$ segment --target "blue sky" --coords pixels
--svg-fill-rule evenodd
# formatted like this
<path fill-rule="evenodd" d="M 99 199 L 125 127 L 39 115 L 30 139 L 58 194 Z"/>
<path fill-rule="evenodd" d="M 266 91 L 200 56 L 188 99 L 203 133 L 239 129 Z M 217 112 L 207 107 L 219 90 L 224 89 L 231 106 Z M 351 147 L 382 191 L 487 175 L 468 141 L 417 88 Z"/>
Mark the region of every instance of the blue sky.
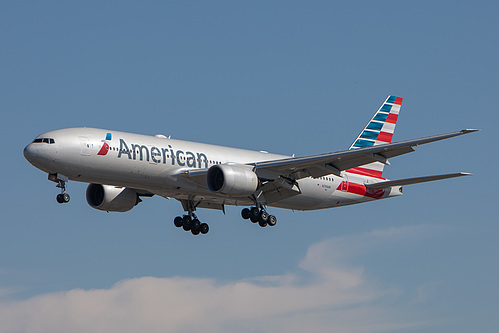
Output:
<path fill-rule="evenodd" d="M 100 332 L 117 331 L 182 332 L 203 329 L 226 332 L 322 331 L 363 332 L 496 332 L 499 328 L 498 250 L 497 199 L 497 149 L 494 145 L 498 119 L 495 100 L 498 90 L 497 4 L 490 1 L 416 2 L 384 1 L 333 2 L 327 1 L 180 2 L 90 1 L 5 2 L 0 3 L 0 95 L 3 185 L 0 242 L 0 332 Z M 38 134 L 55 129 L 77 126 L 99 127 L 153 135 L 160 133 L 182 139 L 300 156 L 346 149 L 389 93 L 405 97 L 394 139 L 398 141 L 467 128 L 482 128 L 481 132 L 420 147 L 414 153 L 393 159 L 384 174 L 392 179 L 460 171 L 474 172 L 472 177 L 405 187 L 404 197 L 332 210 L 302 212 L 271 209 L 279 217 L 276 228 L 260 228 L 240 218 L 240 208 L 229 208 L 226 215 L 205 209 L 197 214 L 212 227 L 208 236 L 196 237 L 176 229 L 171 220 L 182 212 L 179 202 L 154 197 L 146 200 L 128 213 L 107 213 L 91 209 L 85 202 L 85 184 L 69 183 L 70 205 L 57 205 L 55 185 L 23 158 L 22 149 Z"/>

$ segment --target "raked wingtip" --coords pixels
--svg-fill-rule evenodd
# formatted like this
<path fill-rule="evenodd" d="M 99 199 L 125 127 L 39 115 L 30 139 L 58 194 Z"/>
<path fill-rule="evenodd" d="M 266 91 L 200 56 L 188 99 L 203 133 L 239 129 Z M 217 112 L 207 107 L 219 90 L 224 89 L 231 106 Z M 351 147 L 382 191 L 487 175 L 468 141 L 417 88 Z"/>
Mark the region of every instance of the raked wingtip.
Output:
<path fill-rule="evenodd" d="M 462 134 L 466 134 L 476 132 L 481 130 L 479 129 L 464 129 L 460 132 L 462 132 Z"/>

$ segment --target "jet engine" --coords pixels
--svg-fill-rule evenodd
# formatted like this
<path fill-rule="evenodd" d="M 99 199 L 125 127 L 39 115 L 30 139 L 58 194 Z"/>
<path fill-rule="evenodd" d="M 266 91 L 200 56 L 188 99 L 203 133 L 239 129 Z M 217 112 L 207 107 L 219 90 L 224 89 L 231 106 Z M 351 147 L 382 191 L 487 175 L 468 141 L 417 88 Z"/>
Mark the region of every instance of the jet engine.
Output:
<path fill-rule="evenodd" d="M 210 167 L 207 173 L 207 183 L 208 187 L 211 191 L 235 196 L 246 196 L 254 193 L 258 186 L 258 177 L 253 171 L 244 166 L 230 165 L 215 165 Z"/>
<path fill-rule="evenodd" d="M 93 208 L 100 210 L 111 212 L 127 212 L 140 202 L 140 200 L 136 192 L 132 189 L 128 188 L 97 184 L 89 184 L 86 193 L 86 199 L 88 204 Z"/>

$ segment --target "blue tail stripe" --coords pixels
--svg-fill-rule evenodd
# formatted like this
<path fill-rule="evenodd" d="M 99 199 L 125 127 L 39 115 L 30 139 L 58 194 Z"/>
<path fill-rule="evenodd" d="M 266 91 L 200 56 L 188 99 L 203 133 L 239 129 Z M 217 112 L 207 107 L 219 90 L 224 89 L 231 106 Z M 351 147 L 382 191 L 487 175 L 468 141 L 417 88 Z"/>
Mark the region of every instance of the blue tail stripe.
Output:
<path fill-rule="evenodd" d="M 360 137 L 360 138 L 367 139 L 376 140 L 379 134 L 379 132 L 369 131 L 365 130 L 367 131 L 364 131 Z"/>
<path fill-rule="evenodd" d="M 366 129 L 380 131 L 382 129 L 383 125 L 383 123 L 379 122 L 370 122 L 366 128 Z"/>
<path fill-rule="evenodd" d="M 385 122 L 387 118 L 388 114 L 383 113 L 379 113 L 372 119 L 374 120 L 382 122 Z"/>
<path fill-rule="evenodd" d="M 385 104 L 381 107 L 380 111 L 385 112 L 390 112 L 392 108 L 392 105 Z"/>
<path fill-rule="evenodd" d="M 395 96 L 391 96 L 387 99 L 387 103 L 394 103 L 397 97 Z"/>
<path fill-rule="evenodd" d="M 360 139 L 358 139 L 355 144 L 354 146 L 357 147 L 361 148 L 364 147 L 369 147 L 374 146 L 375 141 L 371 141 Z"/>

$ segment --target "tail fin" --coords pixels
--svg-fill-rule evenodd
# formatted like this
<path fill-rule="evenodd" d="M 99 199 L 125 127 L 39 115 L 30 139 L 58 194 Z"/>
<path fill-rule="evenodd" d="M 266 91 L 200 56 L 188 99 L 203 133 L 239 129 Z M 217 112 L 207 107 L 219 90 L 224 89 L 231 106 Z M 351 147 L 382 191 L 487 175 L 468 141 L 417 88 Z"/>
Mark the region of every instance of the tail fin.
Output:
<path fill-rule="evenodd" d="M 385 101 L 367 125 L 354 142 L 349 149 L 355 149 L 374 146 L 391 143 L 403 98 L 390 95 Z M 384 164 L 377 162 L 373 162 L 373 163 L 347 170 L 349 172 L 379 178 L 381 178 L 384 166 Z"/>

